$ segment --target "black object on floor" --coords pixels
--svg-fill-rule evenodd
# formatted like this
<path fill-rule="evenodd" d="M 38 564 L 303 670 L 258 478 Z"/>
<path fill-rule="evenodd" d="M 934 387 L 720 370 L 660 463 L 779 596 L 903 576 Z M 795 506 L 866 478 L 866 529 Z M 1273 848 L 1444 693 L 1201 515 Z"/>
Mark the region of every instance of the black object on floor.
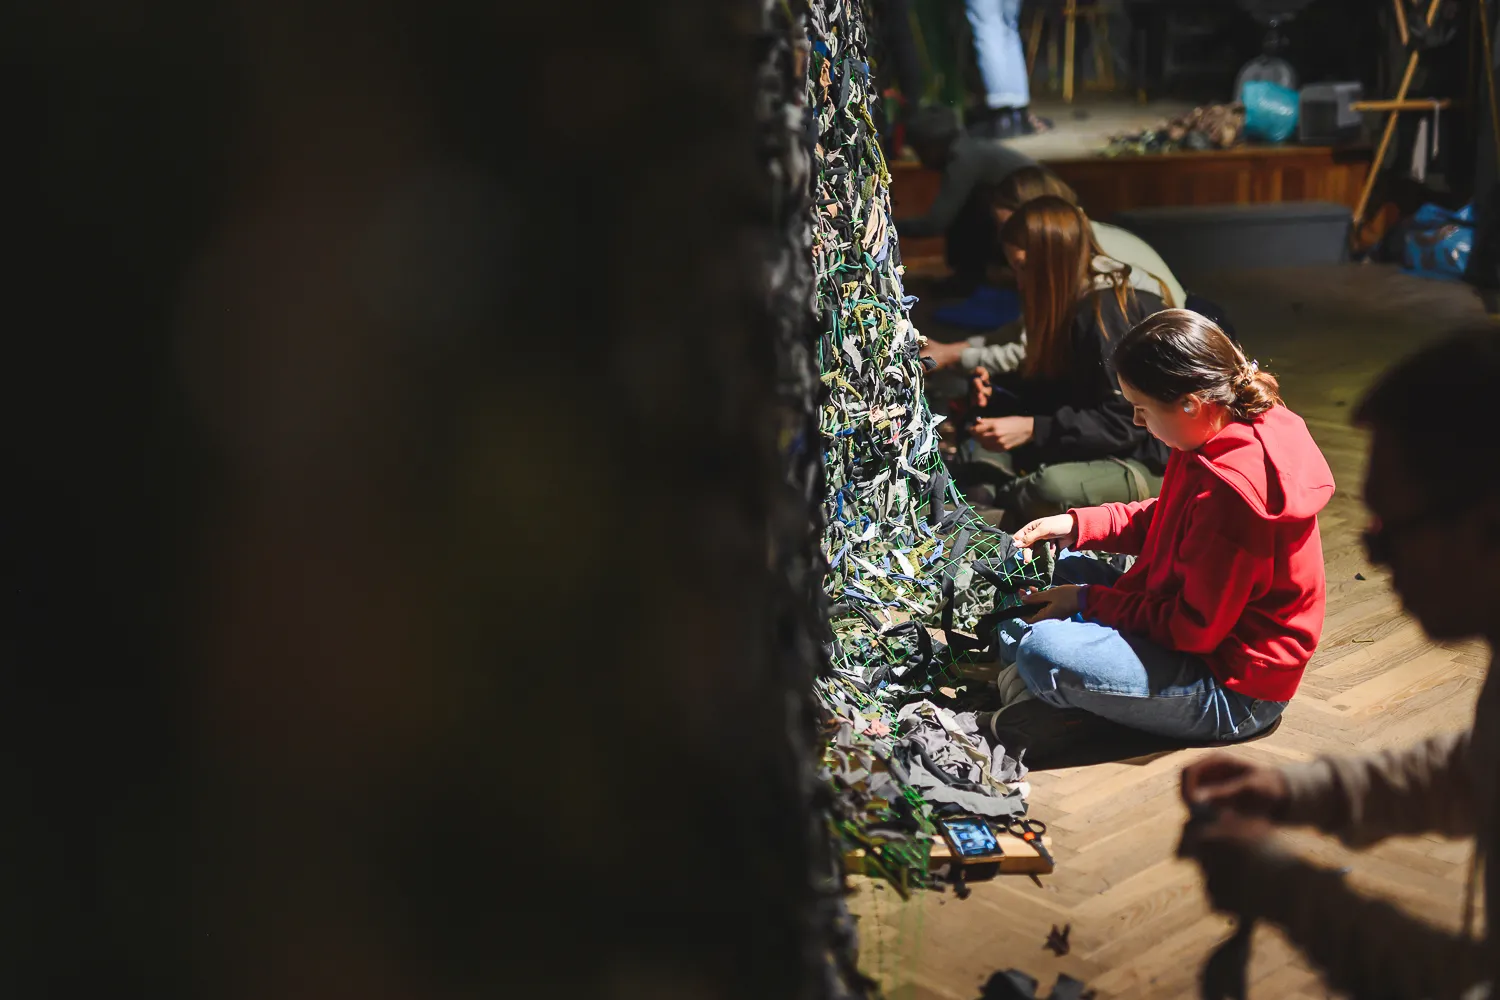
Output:
<path fill-rule="evenodd" d="M 1241 741 L 1187 741 L 1161 736 L 1130 728 L 1078 709 L 1059 709 L 1038 700 L 1030 700 L 1013 705 L 978 720 L 981 736 L 999 741 L 1013 755 L 1025 750 L 1025 763 L 1030 770 L 1039 771 L 1129 760 L 1191 748 L 1239 745 L 1267 737 L 1277 730 L 1281 722 L 1279 717 L 1262 731 Z"/>
<path fill-rule="evenodd" d="M 1038 983 L 1036 979 L 1018 970 L 1012 969 L 994 973 L 983 987 L 979 1000 L 1039 1000 L 1037 993 Z M 1095 995 L 1092 991 L 1086 991 L 1084 983 L 1064 974 L 1059 974 L 1052 991 L 1044 1000 L 1088 1000 Z"/>

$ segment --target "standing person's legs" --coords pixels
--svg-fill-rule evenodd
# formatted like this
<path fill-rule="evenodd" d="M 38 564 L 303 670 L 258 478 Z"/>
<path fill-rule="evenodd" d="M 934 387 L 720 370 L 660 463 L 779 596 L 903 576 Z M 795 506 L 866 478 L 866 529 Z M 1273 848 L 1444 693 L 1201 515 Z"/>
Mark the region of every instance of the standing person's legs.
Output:
<path fill-rule="evenodd" d="M 986 90 L 986 104 L 990 109 L 1005 108 L 1024 109 L 1029 103 L 1029 83 L 1020 30 L 1021 0 L 966 0 L 966 11 L 974 41 L 978 65 Z"/>
<path fill-rule="evenodd" d="M 1047 620 L 1030 627 L 1016 653 L 1016 672 L 1037 699 L 1058 708 L 1076 708 L 1129 727 L 1172 738 L 1197 741 L 1230 741 L 1246 739 L 1265 729 L 1279 717 L 1286 704 L 1247 698 L 1223 686 L 1200 657 L 1166 649 L 1147 639 L 1090 622 Z"/>
<path fill-rule="evenodd" d="M 1013 511 L 1020 524 L 1042 517 L 1063 513 L 1071 508 L 1093 506 L 1113 502 L 1131 502 L 1157 495 L 1162 479 L 1135 460 L 1099 460 L 1090 462 L 1062 463 L 1044 467 L 1013 482 L 996 499 L 996 506 Z"/>

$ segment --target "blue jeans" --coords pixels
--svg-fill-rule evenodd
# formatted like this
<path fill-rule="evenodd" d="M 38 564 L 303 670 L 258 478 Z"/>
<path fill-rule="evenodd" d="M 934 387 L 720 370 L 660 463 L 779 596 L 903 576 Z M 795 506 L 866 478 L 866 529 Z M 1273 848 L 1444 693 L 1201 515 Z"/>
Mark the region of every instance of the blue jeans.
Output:
<path fill-rule="evenodd" d="M 965 0 L 966 11 L 975 46 L 978 66 L 986 91 L 986 104 L 991 108 L 1027 106 L 1030 102 L 1028 77 L 1019 24 L 1022 0 Z"/>
<path fill-rule="evenodd" d="M 1251 737 L 1278 719 L 1287 703 L 1254 700 L 1222 686 L 1201 657 L 1169 650 L 1142 636 L 1127 634 L 1095 623 L 1076 620 L 1049 620 L 1025 627 L 1014 650 L 1016 669 L 1030 691 L 1049 705 L 1082 709 L 1123 725 L 1164 736 L 1192 741 L 1233 741 Z M 1060 559 L 1053 579 L 1055 583 L 1110 584 L 1121 574 L 1104 563 L 1074 555 Z"/>

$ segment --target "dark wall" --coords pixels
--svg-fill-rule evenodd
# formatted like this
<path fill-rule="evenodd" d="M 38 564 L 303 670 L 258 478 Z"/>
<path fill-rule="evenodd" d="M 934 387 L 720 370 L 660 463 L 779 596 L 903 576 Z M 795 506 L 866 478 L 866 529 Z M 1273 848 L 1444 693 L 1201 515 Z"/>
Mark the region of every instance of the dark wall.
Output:
<path fill-rule="evenodd" d="M 1128 0 L 1133 31 L 1144 34 L 1148 81 L 1151 92 L 1202 101 L 1230 101 L 1236 76 L 1246 62 L 1262 53 L 1269 27 L 1236 0 L 1204 3 L 1193 0 Z M 1390 6 L 1361 0 L 1313 0 L 1281 28 L 1286 47 L 1279 54 L 1295 68 L 1302 83 L 1357 80 L 1378 91 L 1385 58 L 1383 18 Z M 1179 59 L 1187 68 L 1179 75 L 1165 77 L 1164 45 L 1172 24 L 1190 27 L 1197 34 L 1179 50 Z"/>

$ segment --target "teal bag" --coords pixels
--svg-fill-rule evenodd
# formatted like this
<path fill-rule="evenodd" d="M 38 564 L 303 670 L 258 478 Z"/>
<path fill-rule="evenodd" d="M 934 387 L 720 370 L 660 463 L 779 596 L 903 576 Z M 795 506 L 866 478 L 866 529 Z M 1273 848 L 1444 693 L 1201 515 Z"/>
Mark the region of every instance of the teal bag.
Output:
<path fill-rule="evenodd" d="M 1280 143 L 1291 137 L 1297 125 L 1299 113 L 1298 93 L 1294 90 L 1269 81 L 1247 81 L 1242 87 L 1241 100 L 1246 110 L 1245 131 L 1248 138 L 1265 142 Z"/>

